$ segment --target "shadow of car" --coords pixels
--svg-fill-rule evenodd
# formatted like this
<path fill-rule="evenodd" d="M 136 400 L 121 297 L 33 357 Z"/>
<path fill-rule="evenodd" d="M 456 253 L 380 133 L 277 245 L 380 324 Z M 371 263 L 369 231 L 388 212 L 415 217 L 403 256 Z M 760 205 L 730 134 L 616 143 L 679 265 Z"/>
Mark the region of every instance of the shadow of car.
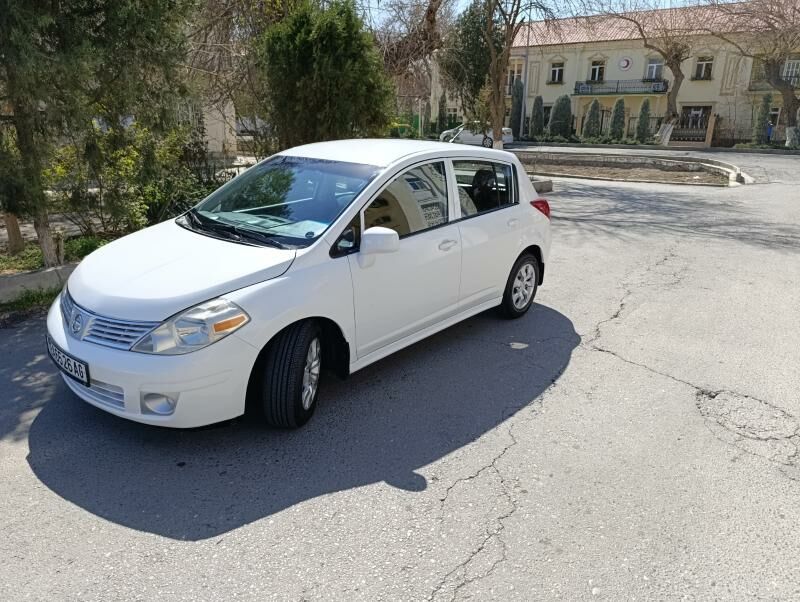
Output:
<path fill-rule="evenodd" d="M 244 419 L 188 432 L 152 427 L 116 418 L 74 398 L 61 382 L 29 428 L 29 466 L 44 485 L 64 499 L 100 517 L 127 527 L 181 540 L 199 540 L 215 536 L 273 514 L 311 498 L 382 481 L 411 492 L 425 490 L 427 483 L 417 470 L 476 440 L 537 399 L 563 372 L 580 340 L 569 319 L 552 308 L 536 304 L 524 319 L 505 322 L 489 311 L 448 329 L 353 375 L 348 381 L 330 381 L 315 420 L 299 431 L 267 430 Z"/>

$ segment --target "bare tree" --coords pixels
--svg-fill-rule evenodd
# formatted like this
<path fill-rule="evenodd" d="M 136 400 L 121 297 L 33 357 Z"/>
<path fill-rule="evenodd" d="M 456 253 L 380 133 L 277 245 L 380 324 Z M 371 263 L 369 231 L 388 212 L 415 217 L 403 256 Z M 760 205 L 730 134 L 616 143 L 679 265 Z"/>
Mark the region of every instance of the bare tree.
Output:
<path fill-rule="evenodd" d="M 761 72 L 763 79 L 781 95 L 787 128 L 787 144 L 793 140 L 797 141 L 798 111 L 800 107 L 800 71 L 790 71 L 786 64 L 800 53 L 800 0 L 752 0 L 736 3 L 726 3 L 719 0 L 709 0 L 716 17 L 707 22 L 708 31 L 737 49 L 740 55 L 754 59 L 754 69 Z"/>
<path fill-rule="evenodd" d="M 599 0 L 584 0 L 583 4 L 584 10 L 596 12 L 600 15 L 616 20 L 628 28 L 627 34 L 632 38 L 641 38 L 644 47 L 660 56 L 672 75 L 672 80 L 667 96 L 667 108 L 665 120 L 673 120 L 678 117 L 677 102 L 678 94 L 685 77 L 682 70 L 683 63 L 691 57 L 693 45 L 698 35 L 702 33 L 702 19 L 706 18 L 707 8 L 694 6 L 684 7 L 660 8 L 664 4 L 658 0 Z M 604 19 L 590 18 L 585 21 L 591 29 L 604 25 Z"/>
<path fill-rule="evenodd" d="M 518 35 L 526 20 L 535 18 L 551 26 L 555 17 L 555 8 L 541 0 L 483 0 L 487 18 L 487 26 L 483 32 L 490 56 L 486 98 L 493 132 L 493 147 L 503 149 L 502 130 L 505 123 L 506 106 L 506 81 L 510 54 Z"/>

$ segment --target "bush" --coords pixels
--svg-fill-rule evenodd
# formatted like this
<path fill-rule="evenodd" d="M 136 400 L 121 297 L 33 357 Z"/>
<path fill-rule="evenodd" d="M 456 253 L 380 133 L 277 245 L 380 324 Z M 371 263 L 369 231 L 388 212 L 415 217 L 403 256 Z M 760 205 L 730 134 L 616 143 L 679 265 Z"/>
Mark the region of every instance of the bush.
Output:
<path fill-rule="evenodd" d="M 571 101 L 569 95 L 563 95 L 558 97 L 551 111 L 548 127 L 548 133 L 552 136 L 560 136 L 566 139 L 570 138 L 572 134 L 572 124 Z"/>
<path fill-rule="evenodd" d="M 609 132 L 610 138 L 617 140 L 621 140 L 624 138 L 625 116 L 625 104 L 623 98 L 619 98 L 616 102 L 613 109 Z"/>
<path fill-rule="evenodd" d="M 209 159 L 202 129 L 191 130 L 187 127 L 174 127 L 161 135 L 135 124 L 127 129 L 106 131 L 96 128 L 84 139 L 58 149 L 53 164 L 45 173 L 49 188 L 53 190 L 55 205 L 88 237 L 100 232 L 106 234 L 119 234 L 136 230 L 149 224 L 156 223 L 187 209 L 229 179 L 230 175 L 219 170 Z"/>
<path fill-rule="evenodd" d="M 542 135 L 544 132 L 544 118 L 543 101 L 542 97 L 537 95 L 534 99 L 531 120 L 531 124 L 530 135 L 532 139 Z"/>
<path fill-rule="evenodd" d="M 583 128 L 583 138 L 598 138 L 600 135 L 601 126 L 600 107 L 599 101 L 596 99 L 591 103 Z"/>
<path fill-rule="evenodd" d="M 636 140 L 641 143 L 645 143 L 650 137 L 650 103 L 649 99 L 645 98 L 642 103 L 637 123 L 636 134 Z"/>

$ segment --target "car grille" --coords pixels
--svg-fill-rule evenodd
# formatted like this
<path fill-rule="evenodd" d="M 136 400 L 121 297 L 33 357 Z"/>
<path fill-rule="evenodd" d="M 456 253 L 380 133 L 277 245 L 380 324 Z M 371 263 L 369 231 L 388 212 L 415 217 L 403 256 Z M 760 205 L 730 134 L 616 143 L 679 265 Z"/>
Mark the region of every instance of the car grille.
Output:
<path fill-rule="evenodd" d="M 158 322 L 146 322 L 128 321 L 105 317 L 93 313 L 76 304 L 66 290 L 61 296 L 61 309 L 66 331 L 74 338 L 113 348 L 128 350 L 140 339 L 159 324 Z"/>
<path fill-rule="evenodd" d="M 122 388 L 115 385 L 93 380 L 88 387 L 66 376 L 65 381 L 77 394 L 91 399 L 99 403 L 122 409 L 125 407 L 124 400 L 124 392 Z"/>

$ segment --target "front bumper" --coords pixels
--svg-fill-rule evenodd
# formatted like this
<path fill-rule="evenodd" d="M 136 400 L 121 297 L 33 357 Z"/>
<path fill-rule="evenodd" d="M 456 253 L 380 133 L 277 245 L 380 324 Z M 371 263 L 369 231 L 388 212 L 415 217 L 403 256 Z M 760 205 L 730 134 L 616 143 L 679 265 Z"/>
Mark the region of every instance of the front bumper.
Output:
<path fill-rule="evenodd" d="M 178 428 L 197 427 L 233 418 L 243 414 L 248 380 L 259 351 L 234 334 L 203 349 L 185 355 L 161 356 L 118 350 L 75 339 L 67 335 L 60 309 L 60 296 L 50 308 L 47 319 L 47 331 L 57 346 L 89 365 L 90 387 L 63 374 L 66 384 L 81 399 L 112 414 L 146 424 Z M 163 395 L 175 401 L 174 410 L 166 415 L 153 413 L 143 401 L 148 396 Z"/>

